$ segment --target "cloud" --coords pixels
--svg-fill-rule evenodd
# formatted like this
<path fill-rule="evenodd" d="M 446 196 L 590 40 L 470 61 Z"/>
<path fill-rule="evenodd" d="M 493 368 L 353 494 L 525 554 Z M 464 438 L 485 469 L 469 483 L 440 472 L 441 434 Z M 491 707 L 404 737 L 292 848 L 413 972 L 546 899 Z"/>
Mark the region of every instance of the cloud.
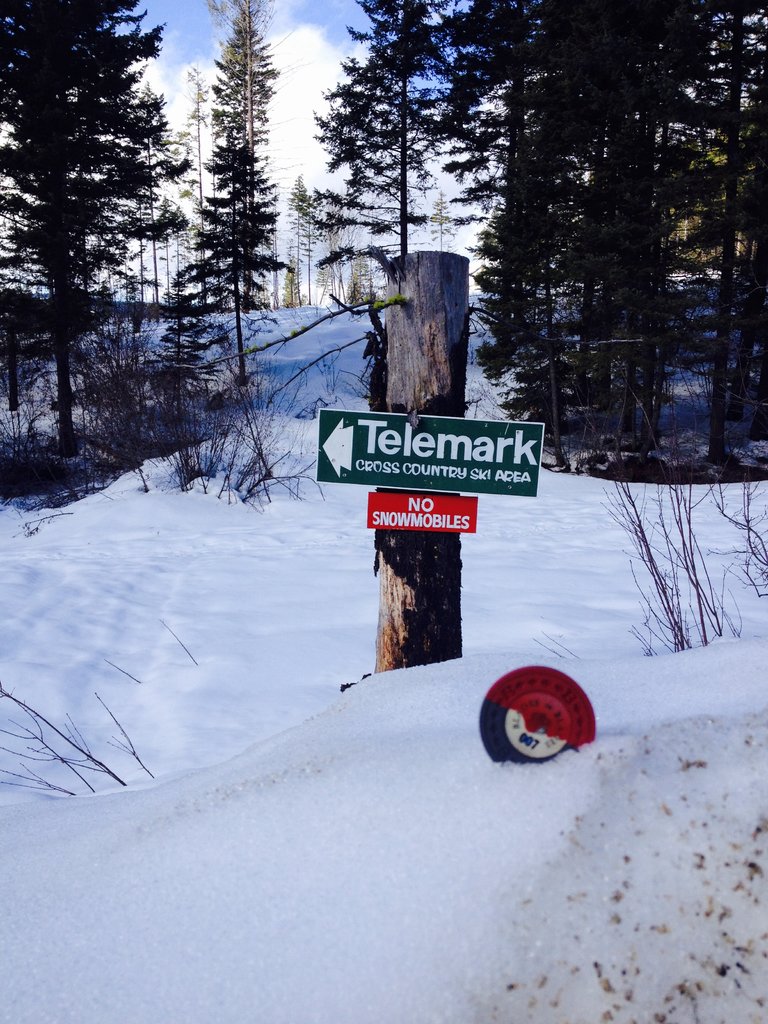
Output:
<path fill-rule="evenodd" d="M 326 170 L 327 155 L 315 135 L 319 134 L 314 115 L 327 109 L 323 94 L 335 87 L 341 72 L 341 63 L 349 51 L 331 42 L 322 28 L 310 24 L 300 24 L 283 36 L 271 39 L 273 59 L 280 76 L 270 111 L 270 155 L 274 179 L 282 191 L 289 191 L 297 177 L 302 174 L 308 189 L 324 187 L 332 181 Z"/>
<path fill-rule="evenodd" d="M 327 172 L 327 155 L 319 139 L 315 115 L 328 109 L 323 95 L 333 89 L 340 79 L 342 61 L 353 53 L 358 53 L 358 44 L 335 30 L 332 34 L 324 27 L 306 21 L 291 25 L 289 11 L 273 21 L 268 35 L 273 61 L 279 76 L 269 111 L 270 123 L 269 161 L 271 178 L 279 189 L 280 236 L 286 231 L 287 198 L 300 174 L 309 189 L 341 186 L 340 176 Z M 219 51 L 213 35 L 200 40 L 197 59 L 182 59 L 182 48 L 175 46 L 172 34 L 167 36 L 160 58 L 149 67 L 146 78 L 153 89 L 165 96 L 167 115 L 172 132 L 184 129 L 192 107 L 192 98 L 187 75 L 196 66 L 209 87 L 216 77 L 215 59 Z M 431 213 L 439 189 L 452 199 L 457 193 L 456 183 L 436 167 L 437 187 L 426 200 L 423 210 Z M 475 242 L 475 227 L 470 226 L 460 229 L 451 245 L 457 251 L 466 252 Z M 416 248 L 431 248 L 435 245 L 428 227 L 414 234 L 413 241 Z"/>
<path fill-rule="evenodd" d="M 315 113 L 327 108 L 323 95 L 335 86 L 339 78 L 342 61 L 347 54 L 346 49 L 330 42 L 324 29 L 312 24 L 300 24 L 279 35 L 270 35 L 269 40 L 274 64 L 279 74 L 274 97 L 270 105 L 270 132 L 269 155 L 273 178 L 283 194 L 289 191 L 300 174 L 310 189 L 329 185 L 330 178 L 326 171 L 326 154 L 316 137 Z M 202 45 L 198 59 L 182 59 L 171 38 L 167 39 L 159 58 L 149 65 L 145 77 L 152 89 L 165 97 L 167 118 L 173 133 L 183 129 L 193 106 L 188 74 L 196 66 L 208 86 L 215 80 L 216 45 L 212 40 L 207 53 Z"/>
<path fill-rule="evenodd" d="M 176 134 L 184 128 L 192 107 L 192 92 L 188 80 L 189 73 L 196 67 L 207 85 L 213 80 L 215 72 L 213 56 L 201 56 L 199 60 L 185 61 L 178 60 L 171 49 L 164 48 L 157 60 L 150 63 L 145 72 L 145 79 L 155 93 L 163 95 L 165 99 L 165 112 L 171 131 Z"/>

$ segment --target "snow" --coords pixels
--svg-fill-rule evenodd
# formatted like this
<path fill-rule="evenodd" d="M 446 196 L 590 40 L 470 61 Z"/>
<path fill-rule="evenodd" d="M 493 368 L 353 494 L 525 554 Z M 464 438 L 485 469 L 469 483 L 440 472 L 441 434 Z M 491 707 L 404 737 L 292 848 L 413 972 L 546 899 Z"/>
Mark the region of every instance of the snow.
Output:
<path fill-rule="evenodd" d="M 731 572 L 726 581 L 741 622 L 741 635 L 681 654 L 646 658 L 631 631 L 642 619 L 625 537 L 606 508 L 610 483 L 545 472 L 537 499 L 480 497 L 478 533 L 463 537 L 464 659 L 371 677 L 378 599 L 364 487 L 303 485 L 300 502 L 278 489 L 260 511 L 199 483 L 187 494 L 173 490 L 159 462 L 129 475 L 74 505 L 37 514 L 0 506 L 1 618 L 0 682 L 58 724 L 69 716 L 130 785 L 99 785 L 97 795 L 68 797 L 0 785 L 0 935 L 3 1024 L 241 1024 L 489 1024 L 494 1021 L 543 1024 L 763 1022 L 768 981 L 768 834 L 765 604 Z M 495 764 L 478 737 L 478 712 L 487 689 L 506 671 L 525 664 L 549 664 L 571 674 L 589 695 L 597 715 L 597 741 L 541 765 Z M 705 499 L 697 510 L 697 532 L 714 568 L 736 565 L 734 532 Z M 353 349 L 305 384 L 300 406 L 338 401 L 340 373 L 353 372 Z M 125 727 L 155 781 L 108 743 L 115 731 L 95 691 Z M 315 422 L 293 419 L 290 424 L 310 453 Z M 354 326 L 338 325 L 328 337 L 351 339 Z M 278 373 L 291 374 L 287 346 Z M 19 719 L 4 700 L 0 713 Z"/>

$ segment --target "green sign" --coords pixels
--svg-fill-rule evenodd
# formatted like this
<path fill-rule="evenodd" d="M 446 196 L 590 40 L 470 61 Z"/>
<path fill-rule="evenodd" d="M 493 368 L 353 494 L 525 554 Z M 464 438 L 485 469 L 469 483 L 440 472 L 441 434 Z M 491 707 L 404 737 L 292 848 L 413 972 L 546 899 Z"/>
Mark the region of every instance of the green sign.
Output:
<path fill-rule="evenodd" d="M 544 427 L 541 423 L 481 420 L 426 416 L 416 418 L 394 413 L 367 413 L 325 409 L 320 411 L 317 480 L 323 482 L 352 484 L 417 491 L 468 492 L 536 496 L 542 454 Z"/>

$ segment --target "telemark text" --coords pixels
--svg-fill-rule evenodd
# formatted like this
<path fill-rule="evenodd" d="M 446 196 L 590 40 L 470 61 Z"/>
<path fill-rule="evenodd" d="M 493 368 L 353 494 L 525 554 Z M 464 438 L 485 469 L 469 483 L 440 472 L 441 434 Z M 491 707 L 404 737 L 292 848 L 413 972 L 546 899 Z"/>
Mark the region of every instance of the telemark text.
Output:
<path fill-rule="evenodd" d="M 366 451 L 368 455 L 395 456 L 446 459 L 456 462 L 504 464 L 507 449 L 511 450 L 513 464 L 518 466 L 525 462 L 533 467 L 539 465 L 533 450 L 537 442 L 535 438 L 524 442 L 524 433 L 521 429 L 514 430 L 514 437 L 499 437 L 495 439 L 485 436 L 474 438 L 460 434 L 419 432 L 415 434 L 410 423 L 406 421 L 402 433 L 379 420 L 359 419 L 358 426 L 367 429 Z"/>

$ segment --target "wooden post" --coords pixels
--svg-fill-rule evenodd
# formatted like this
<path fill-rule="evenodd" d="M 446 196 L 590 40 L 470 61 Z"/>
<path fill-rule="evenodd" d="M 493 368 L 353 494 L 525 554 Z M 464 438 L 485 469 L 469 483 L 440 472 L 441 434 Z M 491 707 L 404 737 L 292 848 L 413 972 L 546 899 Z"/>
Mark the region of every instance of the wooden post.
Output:
<path fill-rule="evenodd" d="M 390 278 L 389 296 L 404 295 L 406 304 L 389 307 L 386 316 L 387 356 L 386 410 L 412 415 L 438 415 L 464 417 L 468 330 L 468 259 L 452 253 L 417 252 L 395 262 L 397 278 Z M 376 671 L 433 663 L 462 656 L 460 589 L 461 585 L 460 534 L 377 530 L 375 536 L 375 569 L 380 579 L 380 599 L 376 654 Z"/>

